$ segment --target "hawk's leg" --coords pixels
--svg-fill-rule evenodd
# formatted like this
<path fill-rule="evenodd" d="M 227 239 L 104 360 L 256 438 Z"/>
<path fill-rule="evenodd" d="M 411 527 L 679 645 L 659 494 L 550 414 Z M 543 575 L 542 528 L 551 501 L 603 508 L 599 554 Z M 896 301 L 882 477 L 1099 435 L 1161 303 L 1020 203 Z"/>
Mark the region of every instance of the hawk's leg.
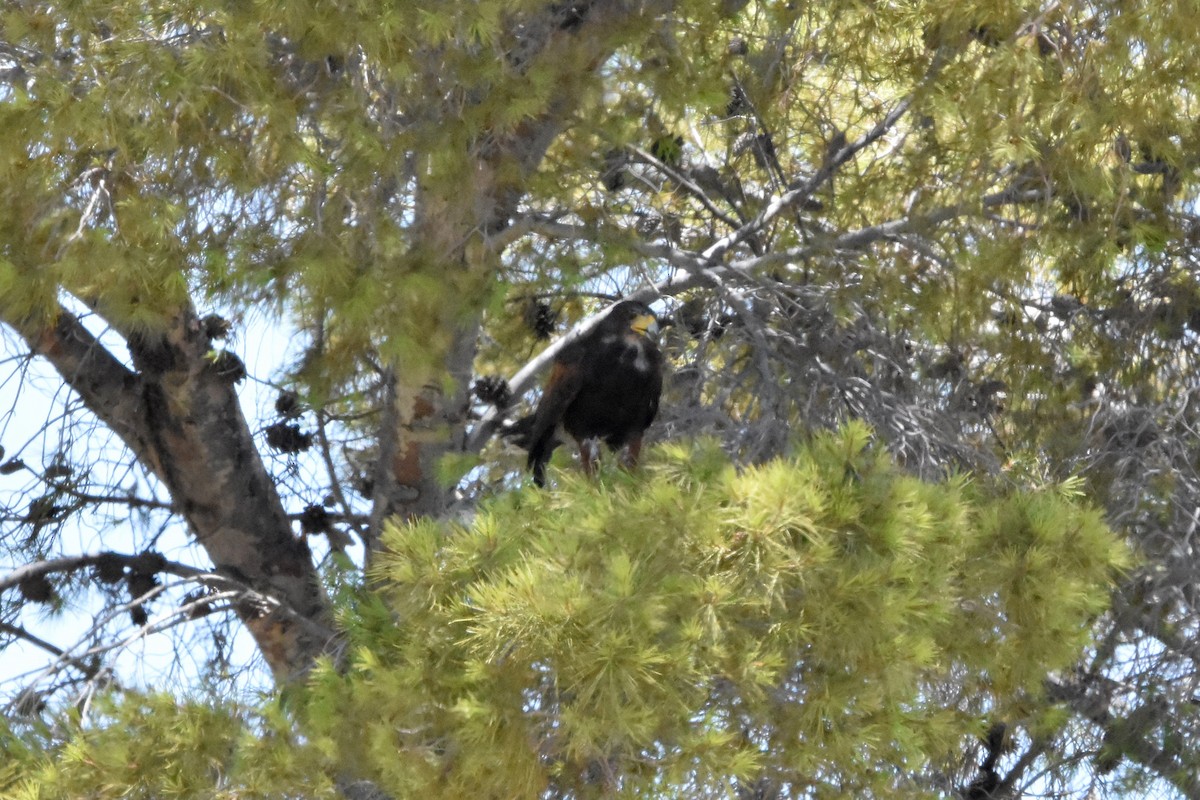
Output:
<path fill-rule="evenodd" d="M 599 457 L 597 440 L 593 439 L 588 439 L 579 442 L 579 449 L 581 461 L 584 473 L 589 477 L 594 477 L 596 472 Z"/>
<path fill-rule="evenodd" d="M 643 440 L 643 437 L 639 435 L 630 442 L 622 456 L 621 461 L 623 466 L 628 469 L 633 469 L 638 463 Z"/>

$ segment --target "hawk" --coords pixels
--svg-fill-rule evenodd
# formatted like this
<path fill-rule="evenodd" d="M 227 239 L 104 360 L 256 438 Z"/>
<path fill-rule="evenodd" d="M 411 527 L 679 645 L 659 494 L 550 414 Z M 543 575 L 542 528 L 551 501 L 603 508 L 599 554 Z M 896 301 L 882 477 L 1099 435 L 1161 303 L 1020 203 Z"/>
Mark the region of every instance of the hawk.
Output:
<path fill-rule="evenodd" d="M 585 473 L 592 475 L 595 468 L 590 441 L 599 438 L 614 451 L 628 445 L 626 463 L 632 467 L 638 460 L 644 432 L 657 414 L 663 379 L 663 356 L 655 340 L 658 330 L 657 318 L 645 304 L 635 301 L 624 301 L 618 304 L 589 332 L 566 345 L 555 358 L 541 398 L 534 413 L 514 423 L 509 434 L 529 451 L 528 465 L 538 486 L 545 486 L 545 468 L 555 447 L 569 435 L 578 445 Z"/>

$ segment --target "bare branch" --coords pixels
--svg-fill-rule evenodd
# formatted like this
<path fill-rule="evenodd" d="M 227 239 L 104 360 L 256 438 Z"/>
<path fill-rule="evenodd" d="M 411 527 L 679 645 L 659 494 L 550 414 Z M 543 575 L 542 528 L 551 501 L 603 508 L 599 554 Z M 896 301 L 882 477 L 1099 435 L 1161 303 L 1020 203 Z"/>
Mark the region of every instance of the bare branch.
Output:
<path fill-rule="evenodd" d="M 0 578 L 0 591 L 10 589 L 31 578 L 64 572 L 70 572 L 96 565 L 106 561 L 113 561 L 133 570 L 143 570 L 150 566 L 154 571 L 169 574 L 207 586 L 237 592 L 240 597 L 258 604 L 272 612 L 279 612 L 307 628 L 314 635 L 328 639 L 336 636 L 334 631 L 288 607 L 279 599 L 259 592 L 249 585 L 229 575 L 209 571 L 165 559 L 157 554 L 124 554 L 111 551 L 66 557 L 35 562 L 21 567 Z"/>
<path fill-rule="evenodd" d="M 64 650 L 30 632 L 23 627 L 0 621 L 0 633 L 4 633 L 31 644 L 57 657 L 61 657 L 65 654 Z"/>
<path fill-rule="evenodd" d="M 147 562 L 145 554 L 128 555 L 111 551 L 65 557 L 34 562 L 18 568 L 0 577 L 0 591 L 10 589 L 29 579 L 58 573 L 71 572 L 90 567 L 109 561 L 119 563 L 124 567 L 139 568 Z M 155 570 L 185 578 L 195 579 L 210 573 L 181 563 L 169 561 L 156 554 L 153 559 Z"/>
<path fill-rule="evenodd" d="M 20 320 L 4 319 L 25 341 L 32 352 L 47 359 L 70 387 L 78 393 L 90 410 L 121 438 L 143 464 L 161 476 L 161 467 L 146 420 L 142 397 L 141 378 L 114 357 L 83 325 L 78 317 L 60 306 L 56 309 L 52 325 L 30 319 Z"/>
<path fill-rule="evenodd" d="M 700 257 L 706 264 L 719 260 L 731 249 L 763 229 L 781 213 L 810 197 L 812 193 L 832 177 L 838 169 L 860 151 L 874 143 L 896 124 L 912 104 L 911 96 L 902 101 L 878 123 L 860 139 L 842 146 L 828 156 L 820 168 L 809 178 L 796 187 L 787 191 L 769 203 L 751 220 L 727 236 L 723 237 L 700 253 Z"/>
<path fill-rule="evenodd" d="M 1151 741 L 1147 731 L 1133 724 L 1136 712 L 1120 720 L 1114 717 L 1102 692 L 1088 690 L 1087 686 L 1049 678 L 1047 682 L 1048 691 L 1052 699 L 1069 704 L 1074 711 L 1114 736 L 1122 754 L 1147 767 L 1166 780 L 1185 797 L 1191 800 L 1200 800 L 1200 777 L 1190 773 L 1178 759 Z M 1087 680 L 1098 683 L 1111 683 L 1111 679 L 1093 674 Z"/>
<path fill-rule="evenodd" d="M 707 211 L 727 226 L 736 229 L 741 225 L 739 221 L 717 208 L 705 191 L 692 180 L 643 149 L 637 146 L 630 149 L 644 162 L 653 166 L 696 198 Z"/>

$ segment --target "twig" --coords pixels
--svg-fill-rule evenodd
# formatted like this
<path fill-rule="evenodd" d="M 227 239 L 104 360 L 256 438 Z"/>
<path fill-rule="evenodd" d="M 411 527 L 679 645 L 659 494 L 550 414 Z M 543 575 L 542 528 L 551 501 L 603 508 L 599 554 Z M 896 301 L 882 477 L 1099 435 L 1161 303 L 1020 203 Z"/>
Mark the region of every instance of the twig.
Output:
<path fill-rule="evenodd" d="M 629 148 L 643 161 L 653 166 L 665 175 L 690 193 L 715 217 L 729 227 L 735 229 L 741 225 L 739 221 L 718 209 L 702 188 L 684 175 L 643 149 L 638 147 Z"/>

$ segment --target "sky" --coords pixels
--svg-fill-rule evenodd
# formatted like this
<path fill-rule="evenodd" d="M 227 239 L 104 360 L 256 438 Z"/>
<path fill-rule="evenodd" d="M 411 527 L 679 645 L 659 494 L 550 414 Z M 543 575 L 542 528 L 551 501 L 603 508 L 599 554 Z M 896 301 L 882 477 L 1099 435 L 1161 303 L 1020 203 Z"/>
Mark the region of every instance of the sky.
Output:
<path fill-rule="evenodd" d="M 51 367 L 39 359 L 27 360 L 17 336 L 6 330 L 0 337 L 0 444 L 6 451 L 0 463 L 19 456 L 31 469 L 0 476 L 0 499 L 20 512 L 47 488 L 34 474 L 53 462 L 55 454 L 65 447 L 71 454 L 70 462 L 88 464 L 89 491 L 98 492 L 110 481 L 143 497 L 168 498 L 138 470 L 127 469 L 128 457 L 119 441 L 79 405 Z M 172 560 L 202 568 L 210 566 L 202 550 L 191 543 L 185 527 L 160 513 L 146 520 L 112 505 L 99 514 L 84 514 L 66 523 L 56 537 L 44 536 L 39 555 L 48 558 L 109 550 L 136 554 L 150 532 L 155 534 L 154 548 Z M 196 682 L 211 652 L 205 621 L 183 623 L 195 630 L 138 634 L 123 613 L 112 629 L 129 638 L 115 661 L 117 674 L 126 685 L 177 691 Z M 263 379 L 297 356 L 297 340 L 263 312 L 241 321 L 224 345 L 245 361 L 249 376 L 239 387 L 240 402 L 255 433 L 273 420 L 276 389 Z M 96 643 L 86 636 L 103 610 L 102 596 L 93 590 L 73 596 L 59 611 L 28 602 L 16 622 L 42 639 L 75 655 Z M 56 662 L 50 652 L 20 640 L 0 653 L 0 710 L 22 689 L 45 683 L 48 668 Z M 252 640 L 242 627 L 234 623 L 226 647 L 234 664 L 255 664 L 255 668 L 233 680 L 237 691 L 270 688 L 270 676 L 259 660 Z M 195 585 L 176 591 L 174 600 L 149 605 L 149 628 L 172 620 L 178 597 Z M 0 521 L 0 541 L 30 537 L 32 526 L 18 520 Z M 288 469 L 315 470 L 318 465 L 268 457 L 268 469 L 283 479 Z M 0 552 L 0 576 L 26 562 L 6 547 Z M 92 317 L 93 331 L 127 361 L 127 352 L 117 336 L 96 328 Z M 120 597 L 127 596 L 123 584 L 116 584 Z M 166 575 L 164 583 L 181 583 Z"/>

